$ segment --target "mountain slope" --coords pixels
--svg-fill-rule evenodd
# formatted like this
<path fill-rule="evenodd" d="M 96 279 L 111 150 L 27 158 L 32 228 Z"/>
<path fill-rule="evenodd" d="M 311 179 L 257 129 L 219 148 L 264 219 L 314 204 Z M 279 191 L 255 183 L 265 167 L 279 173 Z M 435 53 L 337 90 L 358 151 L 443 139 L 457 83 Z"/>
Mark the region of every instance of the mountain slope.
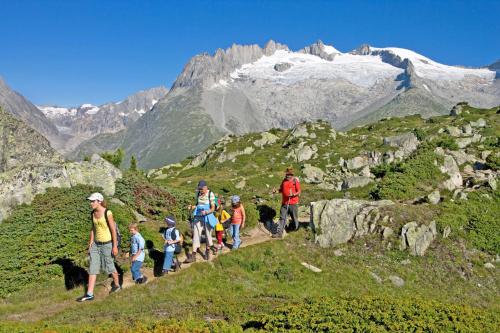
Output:
<path fill-rule="evenodd" d="M 102 187 L 105 192 L 114 194 L 114 180 L 121 177 L 121 171 L 115 168 L 109 163 L 95 154 L 89 162 L 67 162 L 50 144 L 48 140 L 35 130 L 0 107 L 0 222 L 8 215 L 15 206 L 32 201 L 35 195 L 45 192 L 48 187 L 71 187 L 77 184 L 91 184 Z"/>
<path fill-rule="evenodd" d="M 348 53 L 343 53 L 320 41 L 296 52 L 290 51 L 288 47 L 271 41 L 263 48 L 253 45 L 244 46 L 234 45 L 224 51 L 220 49 L 212 56 L 205 54 L 192 57 L 173 85 L 171 91 L 152 111 L 153 116 L 142 118 L 123 134 L 124 140 L 122 145 L 128 155 L 140 156 L 139 165 L 143 168 L 159 167 L 162 163 L 174 162 L 211 143 L 210 139 L 197 133 L 207 131 L 221 135 L 228 133 L 239 134 L 267 130 L 274 127 L 290 128 L 303 121 L 310 120 L 326 120 L 336 128 L 345 128 L 354 122 L 363 123 L 391 115 L 396 116 L 419 114 L 426 116 L 445 114 L 458 102 L 467 101 L 476 106 L 489 107 L 500 105 L 500 84 L 495 71 L 486 68 L 470 69 L 440 64 L 409 50 L 397 48 L 374 48 L 366 44 Z M 166 123 L 174 107 L 178 113 L 188 112 L 191 119 L 207 119 L 201 127 L 189 122 L 177 125 L 175 136 Z M 170 146 L 168 152 L 157 156 L 170 141 L 176 142 L 178 132 L 189 132 L 187 144 Z"/>
<path fill-rule="evenodd" d="M 6 111 L 27 124 L 27 125 L 36 130 L 52 142 L 53 146 L 57 148 L 62 143 L 59 132 L 55 125 L 34 105 L 21 95 L 13 90 L 0 78 L 0 107 L 3 107 Z"/>
<path fill-rule="evenodd" d="M 96 106 L 89 104 L 84 104 L 77 108 L 65 108 L 53 106 L 39 106 L 39 109 L 57 126 L 59 130 L 67 136 L 62 152 L 68 152 L 72 150 L 83 141 L 100 134 L 115 133 L 120 131 L 126 128 L 132 124 L 155 105 L 157 101 L 166 95 L 168 91 L 165 87 L 158 87 L 142 91 L 129 96 L 125 100 L 115 103 L 107 103 L 100 106 Z"/>
<path fill-rule="evenodd" d="M 36 198 L 32 205 L 18 207 L 11 218 L 0 226 L 0 241 L 6 249 L 0 256 L 0 268 L 6 287 L 0 290 L 0 320 L 5 331 L 101 331 L 128 332 L 131 328 L 146 331 L 192 330 L 226 332 L 283 330 L 283 326 L 298 331 L 318 331 L 318 326 L 334 331 L 355 327 L 363 331 L 448 331 L 493 332 L 499 323 L 499 282 L 497 254 L 500 244 L 496 231 L 499 227 L 500 193 L 497 187 L 500 120 L 499 108 L 481 110 L 461 103 L 454 108 L 454 116 L 440 116 L 426 119 L 416 116 L 388 119 L 343 133 L 335 131 L 324 121 L 300 124 L 290 130 L 273 129 L 269 131 L 238 136 L 228 135 L 193 158 L 153 171 L 146 177 L 140 173 L 127 172 L 117 184 L 116 196 L 109 201 L 117 221 L 124 227 L 133 219 L 128 210 L 148 209 L 148 221 L 140 224 L 140 232 L 149 243 L 144 272 L 148 277 L 164 262 L 160 251 L 164 243 L 159 232 L 166 214 L 176 216 L 179 230 L 185 234 L 185 251 L 190 251 L 188 215 L 185 209 L 200 178 L 207 180 L 211 190 L 228 201 L 231 195 L 240 194 L 247 215 L 246 227 L 242 229 L 244 242 L 252 239 L 258 229 L 261 238 L 270 239 L 267 229 L 278 220 L 281 198 L 271 190 L 281 182 L 286 167 L 293 166 L 302 188 L 299 210 L 301 223 L 300 231 L 288 233 L 284 239 L 262 242 L 220 255 L 210 262 L 201 259 L 177 272 L 149 279 L 146 285 L 132 286 L 109 296 L 110 278 L 101 274 L 95 290 L 96 301 L 81 306 L 73 301 L 85 291 L 83 286 L 64 291 L 63 271 L 52 258 L 70 258 L 79 267 L 86 268 L 85 251 L 88 234 L 88 207 L 83 198 L 90 188 L 76 187 L 67 192 L 55 189 Z M 324 236 L 344 235 L 355 230 L 355 234 L 347 242 L 323 244 Z M 461 181 L 455 190 L 443 189 L 450 179 L 450 170 Z M 350 186 L 368 178 L 369 184 L 339 189 L 329 186 L 339 182 Z M 425 254 L 413 254 L 409 228 L 416 248 L 425 245 Z M 439 200 L 430 203 L 428 194 L 437 191 Z M 33 244 L 40 244 L 49 251 L 32 251 Z M 169 188 L 168 200 L 157 200 Z M 125 287 L 130 281 L 130 271 L 125 271 Z M 376 194 L 391 200 L 371 200 Z M 31 270 L 15 269 L 30 264 Z M 324 203 L 337 204 L 333 210 Z M 320 217 L 315 208 L 323 206 Z"/>

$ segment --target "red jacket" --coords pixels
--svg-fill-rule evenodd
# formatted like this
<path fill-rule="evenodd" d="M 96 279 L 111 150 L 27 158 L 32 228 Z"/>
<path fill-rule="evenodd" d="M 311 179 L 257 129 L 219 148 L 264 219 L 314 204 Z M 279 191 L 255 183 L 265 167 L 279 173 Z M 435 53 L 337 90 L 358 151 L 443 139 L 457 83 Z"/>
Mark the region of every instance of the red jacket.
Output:
<path fill-rule="evenodd" d="M 294 204 L 298 204 L 299 202 L 299 197 L 297 196 L 292 196 L 300 193 L 300 183 L 297 177 L 292 177 L 290 180 L 284 179 L 281 184 L 279 192 L 282 193 L 282 204 L 286 204 L 288 203 L 292 205 Z M 290 202 L 289 200 L 288 202 L 289 198 L 290 196 Z"/>

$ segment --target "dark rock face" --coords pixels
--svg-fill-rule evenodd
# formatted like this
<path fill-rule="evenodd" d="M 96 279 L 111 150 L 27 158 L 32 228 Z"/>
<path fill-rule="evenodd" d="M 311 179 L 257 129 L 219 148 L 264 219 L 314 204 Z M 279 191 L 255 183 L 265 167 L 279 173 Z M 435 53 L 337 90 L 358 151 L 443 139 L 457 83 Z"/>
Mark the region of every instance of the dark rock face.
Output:
<path fill-rule="evenodd" d="M 57 144 L 60 140 L 59 136 L 59 132 L 55 125 L 48 119 L 45 116 L 38 108 L 21 95 L 13 90 L 0 78 L 0 107 L 4 108 L 5 111 L 11 114 L 16 118 L 21 120 L 50 140 Z"/>

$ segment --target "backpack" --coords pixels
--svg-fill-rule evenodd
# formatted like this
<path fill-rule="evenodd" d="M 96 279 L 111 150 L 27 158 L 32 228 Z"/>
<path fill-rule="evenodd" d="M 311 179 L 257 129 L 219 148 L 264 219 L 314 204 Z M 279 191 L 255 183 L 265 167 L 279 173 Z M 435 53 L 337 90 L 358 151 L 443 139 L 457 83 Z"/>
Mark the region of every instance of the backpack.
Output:
<path fill-rule="evenodd" d="M 297 182 L 299 182 L 298 178 L 296 177 L 294 177 L 292 178 L 293 184 L 295 191 L 297 190 Z"/>
<path fill-rule="evenodd" d="M 175 244 L 174 254 L 180 254 L 182 251 L 182 244 L 184 240 L 184 239 L 181 233 L 179 231 L 180 238 L 180 242 L 176 243 Z M 174 242 L 176 239 L 176 235 L 175 231 L 177 230 L 179 230 L 174 227 L 171 233 L 171 238 Z M 165 237 L 166 235 L 166 230 L 165 232 Z"/>
<path fill-rule="evenodd" d="M 119 230 L 118 225 L 115 220 L 115 228 L 117 240 L 117 247 L 120 248 L 121 246 L 121 234 Z M 104 212 L 105 219 L 109 229 L 111 233 L 111 229 L 109 225 L 108 214 L 108 209 L 106 208 Z M 92 211 L 91 214 L 91 221 L 93 224 L 93 215 L 94 211 Z"/>
<path fill-rule="evenodd" d="M 221 204 L 220 198 L 214 193 L 214 197 L 215 211 L 217 211 Z M 213 192 L 209 190 L 208 196 L 210 201 L 210 197 Z M 198 191 L 196 199 L 200 196 L 200 194 Z"/>

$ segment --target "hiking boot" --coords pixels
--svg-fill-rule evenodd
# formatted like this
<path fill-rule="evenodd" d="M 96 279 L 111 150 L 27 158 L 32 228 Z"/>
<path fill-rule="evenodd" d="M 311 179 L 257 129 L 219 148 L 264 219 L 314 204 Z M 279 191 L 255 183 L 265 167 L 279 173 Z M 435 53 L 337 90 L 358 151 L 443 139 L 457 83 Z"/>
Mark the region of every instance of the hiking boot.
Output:
<path fill-rule="evenodd" d="M 206 254 L 205 254 L 200 250 L 202 249 L 198 249 L 197 252 L 201 255 L 202 259 L 207 260 L 207 258 Z M 196 253 L 194 253 L 194 256 L 196 256 Z"/>
<path fill-rule="evenodd" d="M 90 301 L 94 300 L 94 296 L 92 295 L 88 295 L 86 292 L 86 294 L 76 299 L 79 302 Z"/>
<path fill-rule="evenodd" d="M 113 284 L 112 283 L 111 289 L 109 293 L 112 294 L 110 293 L 118 292 L 121 288 L 118 284 L 118 286 Z"/>
<path fill-rule="evenodd" d="M 186 260 L 182 263 L 191 263 L 196 262 L 196 252 L 191 253 L 193 254 L 189 254 L 188 252 Z"/>
<path fill-rule="evenodd" d="M 143 278 L 138 279 L 138 282 L 136 283 L 141 284 L 145 284 L 147 281 L 148 280 L 146 276 L 141 277 Z"/>
<path fill-rule="evenodd" d="M 212 253 L 214 256 L 217 255 L 217 249 L 213 244 L 210 248 L 210 249 L 212 252 Z"/>
<path fill-rule="evenodd" d="M 179 270 L 180 270 L 181 266 L 181 264 L 178 259 L 176 259 L 174 264 L 174 268 L 173 271 L 176 272 Z"/>

